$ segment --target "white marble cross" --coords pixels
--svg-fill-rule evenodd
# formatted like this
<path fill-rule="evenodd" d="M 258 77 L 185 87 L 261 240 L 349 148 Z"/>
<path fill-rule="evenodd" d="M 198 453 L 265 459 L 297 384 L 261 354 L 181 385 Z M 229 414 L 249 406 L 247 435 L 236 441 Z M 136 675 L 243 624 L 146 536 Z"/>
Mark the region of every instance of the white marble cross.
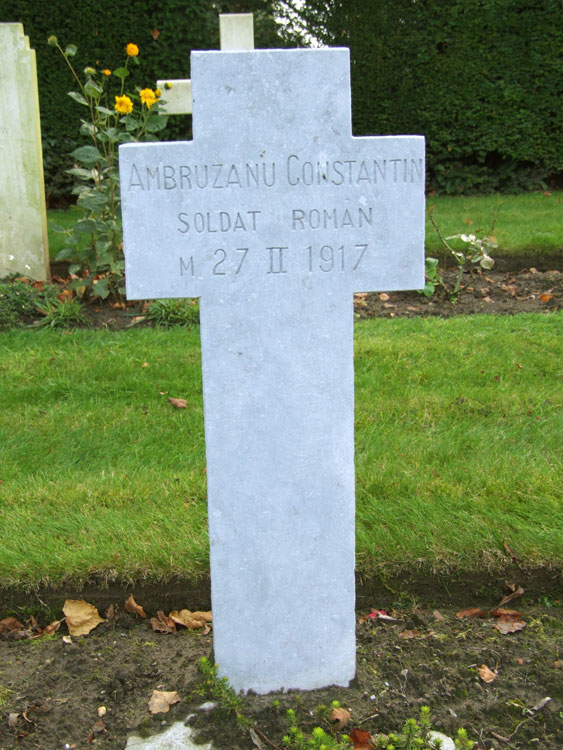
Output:
<path fill-rule="evenodd" d="M 254 49 L 253 13 L 241 13 L 239 14 L 219 14 L 220 34 L 220 50 L 225 51 L 248 51 Z M 161 113 L 169 115 L 192 114 L 192 100 L 191 79 L 169 79 L 157 81 L 157 87 L 163 91 Z"/>
<path fill-rule="evenodd" d="M 210 553 L 215 659 L 236 690 L 312 689 L 332 684 L 347 685 L 355 674 L 353 292 L 423 288 L 424 282 L 424 138 L 416 136 L 354 138 L 351 133 L 349 51 L 345 49 L 193 52 L 194 141 L 121 145 L 120 162 L 127 292 L 130 299 L 200 296 L 203 383 L 208 489 Z"/>

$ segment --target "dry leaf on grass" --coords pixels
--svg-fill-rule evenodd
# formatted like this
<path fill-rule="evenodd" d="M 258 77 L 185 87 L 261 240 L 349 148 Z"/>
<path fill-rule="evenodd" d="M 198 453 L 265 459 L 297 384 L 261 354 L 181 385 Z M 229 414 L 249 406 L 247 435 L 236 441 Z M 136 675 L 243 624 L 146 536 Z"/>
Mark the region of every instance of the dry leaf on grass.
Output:
<path fill-rule="evenodd" d="M 169 616 L 175 623 L 190 629 L 197 629 L 204 626 L 212 621 L 212 615 L 211 611 L 204 612 L 200 611 L 192 612 L 186 609 L 179 611 L 170 611 Z"/>
<path fill-rule="evenodd" d="M 331 723 L 334 731 L 339 731 L 349 723 L 351 716 L 350 712 L 343 708 L 337 707 L 339 708 L 332 708 L 330 712 L 329 719 Z"/>
<path fill-rule="evenodd" d="M 424 638 L 427 636 L 423 632 L 416 630 L 408 629 L 399 633 L 399 638 L 404 639 Z"/>
<path fill-rule="evenodd" d="M 63 611 L 65 615 L 65 620 L 70 634 L 73 636 L 87 635 L 92 630 L 105 620 L 99 616 L 97 608 L 83 600 L 66 600 L 63 607 Z"/>
<path fill-rule="evenodd" d="M 165 691 L 154 690 L 148 704 L 150 713 L 154 714 L 159 713 L 165 713 L 169 711 L 171 705 L 178 703 L 181 699 L 176 691 L 169 692 Z"/>
<path fill-rule="evenodd" d="M 180 409 L 187 408 L 187 402 L 185 399 L 181 398 L 168 398 L 169 403 L 175 407 Z"/>
<path fill-rule="evenodd" d="M 491 670 L 490 668 L 483 664 L 482 666 L 478 668 L 478 672 L 480 677 L 484 682 L 489 683 L 493 682 L 497 677 L 497 673 Z"/>
<path fill-rule="evenodd" d="M 520 618 L 517 618 L 509 616 L 500 616 L 493 625 L 500 633 L 505 634 L 513 633 L 521 630 L 526 627 L 526 622 Z"/>
<path fill-rule="evenodd" d="M 143 607 L 137 604 L 134 598 L 131 594 L 126 601 L 124 607 L 126 611 L 132 614 L 135 614 L 139 616 L 144 619 L 147 617 L 144 611 Z"/>
<path fill-rule="evenodd" d="M 445 621 L 446 618 L 443 616 L 439 610 L 435 609 L 433 612 L 433 616 L 435 620 L 440 621 Z"/>

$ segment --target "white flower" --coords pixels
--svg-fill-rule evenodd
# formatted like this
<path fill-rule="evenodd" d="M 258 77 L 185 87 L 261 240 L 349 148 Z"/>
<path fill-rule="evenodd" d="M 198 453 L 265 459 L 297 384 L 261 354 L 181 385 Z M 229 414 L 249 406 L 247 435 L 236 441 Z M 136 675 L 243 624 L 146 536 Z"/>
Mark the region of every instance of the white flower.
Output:
<path fill-rule="evenodd" d="M 9 255 L 8 257 L 9 261 L 13 261 L 15 259 L 13 255 Z"/>

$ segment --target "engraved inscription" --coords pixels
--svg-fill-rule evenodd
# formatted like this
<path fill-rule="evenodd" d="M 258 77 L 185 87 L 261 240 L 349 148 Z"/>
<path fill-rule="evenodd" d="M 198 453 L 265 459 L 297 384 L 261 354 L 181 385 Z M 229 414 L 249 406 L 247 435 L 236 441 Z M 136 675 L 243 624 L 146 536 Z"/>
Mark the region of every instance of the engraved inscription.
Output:
<path fill-rule="evenodd" d="M 320 161 L 304 160 L 296 154 L 292 154 L 287 157 L 286 168 L 286 176 L 287 184 L 294 186 L 308 187 L 329 184 L 334 186 L 349 185 L 359 185 L 386 183 L 410 183 L 421 182 L 423 178 L 423 159 L 405 158 L 361 160 L 352 159 L 348 160 L 334 160 Z"/>
<path fill-rule="evenodd" d="M 274 246 L 272 247 L 268 247 L 270 263 L 269 267 L 268 274 L 284 274 L 288 272 L 284 267 L 284 250 L 289 249 L 284 246 Z"/>
<path fill-rule="evenodd" d="M 368 254 L 369 245 L 365 243 L 343 244 L 335 246 L 327 244 L 310 245 L 301 249 L 284 246 L 268 246 L 252 250 L 248 247 L 227 248 L 221 247 L 199 257 L 193 255 L 180 257 L 180 276 L 194 277 L 196 275 L 223 277 L 244 275 L 247 270 L 252 274 L 248 259 L 253 257 L 254 269 L 259 273 L 273 276 L 300 273 L 323 275 L 355 272 L 360 268 Z"/>
<path fill-rule="evenodd" d="M 407 157 L 398 153 L 391 158 L 320 160 L 316 158 L 306 158 L 294 153 L 277 161 L 266 162 L 177 164 L 131 164 L 128 176 L 124 181 L 129 191 L 141 192 L 162 191 L 248 190 L 258 190 L 280 185 L 303 188 L 330 186 L 357 186 L 403 184 L 419 184 L 424 181 L 423 158 Z"/>
<path fill-rule="evenodd" d="M 308 255 L 308 267 L 309 273 L 313 273 L 317 269 L 324 273 L 329 273 L 335 271 L 345 272 L 346 270 L 356 271 L 359 267 L 369 245 L 365 244 L 356 244 L 351 248 L 346 248 L 343 244 L 334 249 L 331 245 L 326 244 L 318 247 L 314 247 L 310 245 L 306 248 Z"/>
<path fill-rule="evenodd" d="M 257 218 L 261 211 L 259 210 L 249 210 L 245 212 L 230 212 L 226 211 L 210 212 L 196 212 L 192 214 L 185 212 L 178 213 L 178 232 L 182 234 L 194 233 L 221 233 L 242 231 L 244 232 L 257 230 Z"/>
<path fill-rule="evenodd" d="M 291 216 L 291 230 L 320 229 L 336 229 L 361 228 L 373 225 L 374 212 L 372 207 L 360 207 L 353 209 L 343 209 L 339 208 L 302 210 L 304 209 L 292 209 Z"/>

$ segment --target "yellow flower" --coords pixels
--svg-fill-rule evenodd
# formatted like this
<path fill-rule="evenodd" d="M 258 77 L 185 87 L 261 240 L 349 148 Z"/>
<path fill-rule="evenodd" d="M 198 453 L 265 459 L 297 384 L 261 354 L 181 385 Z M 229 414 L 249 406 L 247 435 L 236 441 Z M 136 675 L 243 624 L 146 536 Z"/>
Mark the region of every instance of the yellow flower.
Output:
<path fill-rule="evenodd" d="M 140 96 L 142 103 L 146 105 L 149 110 L 151 106 L 156 102 L 157 98 L 154 91 L 151 89 L 147 88 L 140 91 Z"/>
<path fill-rule="evenodd" d="M 111 70 L 107 69 L 104 69 L 102 72 L 104 75 L 109 77 L 111 74 Z"/>
<path fill-rule="evenodd" d="M 115 110 L 122 114 L 128 114 L 132 112 L 133 108 L 133 104 L 130 98 L 126 94 L 121 96 L 115 96 Z"/>
<path fill-rule="evenodd" d="M 126 47 L 126 52 L 129 57 L 134 57 L 138 56 L 139 52 L 139 48 L 136 44 L 132 43 L 128 43 Z"/>
<path fill-rule="evenodd" d="M 160 88 L 157 88 L 155 91 L 155 95 L 157 99 L 161 97 L 161 93 L 162 93 Z"/>

